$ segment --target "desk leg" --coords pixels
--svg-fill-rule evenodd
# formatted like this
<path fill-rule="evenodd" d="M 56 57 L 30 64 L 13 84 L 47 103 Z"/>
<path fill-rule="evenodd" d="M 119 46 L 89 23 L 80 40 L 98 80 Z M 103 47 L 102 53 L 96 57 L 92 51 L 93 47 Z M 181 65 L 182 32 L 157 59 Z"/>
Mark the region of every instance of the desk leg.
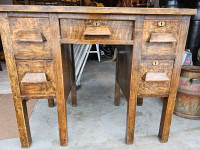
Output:
<path fill-rule="evenodd" d="M 116 64 L 116 68 L 115 83 L 115 93 L 114 102 L 115 106 L 119 106 L 120 104 L 120 88 L 118 82 L 118 77 L 119 63 L 119 59 L 118 61 L 119 57 L 119 51 L 117 48 L 117 55 Z"/>
<path fill-rule="evenodd" d="M 144 21 L 144 16 L 137 16 L 135 24 L 134 45 L 133 47 L 126 47 L 127 54 L 131 54 L 132 55 L 127 55 L 127 60 L 131 60 L 131 66 L 130 87 L 130 92 L 129 97 L 127 103 L 127 115 L 126 134 L 126 143 L 128 144 L 132 144 L 134 140 L 134 132 L 135 124 L 136 112 L 137 98 L 139 86 L 139 65 L 141 60 L 142 38 L 143 29 Z"/>
<path fill-rule="evenodd" d="M 160 139 L 161 142 L 167 142 L 168 140 L 170 129 L 171 122 L 174 108 L 175 103 L 175 99 L 165 98 L 163 98 L 163 106 L 161 119 L 160 126 L 159 135 L 158 135 Z"/>
<path fill-rule="evenodd" d="M 49 15 L 50 25 L 51 35 L 51 39 L 52 53 L 54 57 L 54 67 L 56 82 L 56 93 L 57 107 L 58 119 L 59 131 L 60 141 L 60 145 L 64 146 L 67 145 L 68 140 L 67 133 L 67 118 L 66 101 L 67 95 L 64 86 L 65 79 L 64 78 L 65 76 L 63 72 L 63 69 L 65 69 L 65 67 L 66 63 L 62 63 L 63 59 L 62 58 L 61 50 L 60 37 L 59 20 L 57 14 L 50 13 Z"/>
<path fill-rule="evenodd" d="M 129 144 L 133 144 L 134 138 L 134 132 L 135 124 L 136 112 L 137 96 L 138 95 L 133 95 L 131 96 L 130 97 L 130 98 L 127 103 L 127 120 L 126 135 L 126 143 Z"/>
<path fill-rule="evenodd" d="M 26 104 L 26 101 L 21 99 L 21 97 L 18 76 L 17 71 L 15 58 L 13 52 L 14 51 L 13 49 L 11 35 L 11 31 L 9 25 L 7 13 L 1 13 L 0 16 L 0 29 L 2 42 L 3 44 L 4 52 L 6 60 L 6 64 L 9 76 L 10 81 L 10 85 L 12 90 L 13 99 L 14 103 L 15 111 L 18 127 L 19 135 L 21 143 L 21 147 L 24 148 L 29 148 L 32 142 L 30 129 L 28 116 Z"/>
<path fill-rule="evenodd" d="M 54 107 L 54 99 L 48 99 L 48 106 L 50 107 Z"/>
<path fill-rule="evenodd" d="M 143 98 L 137 98 L 137 106 L 142 106 L 143 104 Z"/>
<path fill-rule="evenodd" d="M 167 142 L 168 140 L 172 118 L 175 104 L 176 96 L 178 87 L 179 77 L 181 70 L 182 59 L 184 55 L 184 51 L 186 42 L 189 25 L 190 20 L 190 16 L 184 16 L 182 19 L 182 21 L 180 27 L 179 43 L 177 43 L 177 51 L 176 58 L 174 64 L 173 74 L 171 78 L 171 82 L 170 87 L 169 97 L 164 99 L 163 102 L 163 107 L 160 125 L 159 136 L 161 142 Z"/>
<path fill-rule="evenodd" d="M 17 105 L 17 107 L 15 102 L 16 119 L 17 117 L 18 129 L 21 143 L 21 147 L 23 148 L 29 148 L 32 143 L 31 133 L 30 130 L 28 114 L 27 109 L 26 100 L 20 100 Z"/>
<path fill-rule="evenodd" d="M 71 96 L 72 106 L 77 106 L 77 102 L 76 89 L 76 84 L 75 69 L 74 56 L 73 45 L 71 45 L 71 51 L 72 57 L 71 55 L 72 59 L 72 70 L 73 78 L 72 76 L 73 80 L 72 83 Z"/>

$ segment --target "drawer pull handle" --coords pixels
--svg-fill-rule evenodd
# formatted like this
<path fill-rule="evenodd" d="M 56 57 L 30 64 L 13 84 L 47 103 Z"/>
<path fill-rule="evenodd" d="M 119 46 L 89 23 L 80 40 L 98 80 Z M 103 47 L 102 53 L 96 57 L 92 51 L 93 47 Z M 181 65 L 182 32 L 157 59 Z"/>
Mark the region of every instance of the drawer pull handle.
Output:
<path fill-rule="evenodd" d="M 21 82 L 22 83 L 47 83 L 46 74 L 44 73 L 26 73 Z"/>
<path fill-rule="evenodd" d="M 145 79 L 146 82 L 151 81 L 169 81 L 169 79 L 165 73 L 147 73 Z"/>
<path fill-rule="evenodd" d="M 97 35 L 110 36 L 111 34 L 111 33 L 108 27 L 106 26 L 87 26 L 87 27 L 84 33 L 85 36 L 95 35 L 99 36 Z"/>
<path fill-rule="evenodd" d="M 153 43 L 165 43 L 176 42 L 176 37 L 175 39 L 171 33 L 152 33 L 150 39 L 150 41 L 148 42 Z"/>
<path fill-rule="evenodd" d="M 21 42 L 42 42 L 46 41 L 45 37 L 41 34 L 43 33 L 31 31 L 21 31 L 17 33 L 17 36 L 16 41 Z"/>
<path fill-rule="evenodd" d="M 161 27 L 165 26 L 166 23 L 163 21 L 159 21 L 158 24 L 159 27 Z"/>
<path fill-rule="evenodd" d="M 159 62 L 157 61 L 155 61 L 151 64 L 154 66 L 160 65 L 159 64 Z"/>

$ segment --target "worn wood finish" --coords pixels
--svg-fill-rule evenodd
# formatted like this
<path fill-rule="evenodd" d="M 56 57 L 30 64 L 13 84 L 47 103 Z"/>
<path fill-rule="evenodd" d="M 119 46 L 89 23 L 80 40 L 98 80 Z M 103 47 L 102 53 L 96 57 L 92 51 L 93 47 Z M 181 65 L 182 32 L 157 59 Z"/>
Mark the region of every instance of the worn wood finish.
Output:
<path fill-rule="evenodd" d="M 32 141 L 29 123 L 28 116 L 27 112 L 26 101 L 22 100 L 20 92 L 20 89 L 18 77 L 16 63 L 14 55 L 14 51 L 12 45 L 12 41 L 10 36 L 11 34 L 8 20 L 7 13 L 0 13 L 0 27 L 1 37 L 3 45 L 4 52 L 6 60 L 6 63 L 10 81 L 11 84 L 10 84 L 12 91 L 12 95 L 14 103 L 15 108 L 15 112 L 18 126 L 19 135 L 22 147 L 28 147 L 31 145 Z"/>
<path fill-rule="evenodd" d="M 153 8 L 155 9 L 149 8 L 131 8 L 117 7 L 113 7 L 112 9 L 109 7 L 89 7 L 65 6 L 28 6 L 20 5 L 18 6 L 6 5 L 4 6 L 0 6 L 0 11 L 3 12 L 44 12 L 69 13 L 75 13 L 97 14 L 136 14 L 151 15 L 149 14 L 156 15 L 195 15 L 197 12 L 197 10 L 193 9 L 179 9 L 161 8 L 163 9 L 157 8 Z"/>
<path fill-rule="evenodd" d="M 182 62 L 182 58 L 183 58 L 186 41 L 188 32 L 190 16 L 186 16 L 182 18 L 182 22 L 181 22 L 179 34 L 180 34 L 178 47 L 177 50 L 177 56 L 174 63 L 173 74 L 171 80 L 171 85 L 169 93 L 169 96 L 167 100 L 164 100 L 163 105 L 163 109 L 161 119 L 159 134 L 160 140 L 162 142 L 167 142 L 168 140 L 171 122 L 175 104 L 176 97 L 178 86 L 179 79 L 181 70 Z"/>
<path fill-rule="evenodd" d="M 114 44 L 119 45 L 118 50 L 116 66 L 115 89 L 115 105 L 120 105 L 120 88 L 123 93 L 127 101 L 127 116 L 126 143 L 129 144 L 133 143 L 136 111 L 136 105 L 142 105 L 143 97 L 169 97 L 164 100 L 159 135 L 161 142 L 167 142 L 173 111 L 181 65 L 189 23 L 189 15 L 195 15 L 197 10 L 185 9 L 121 8 L 63 7 L 41 6 L 0 6 L 0 29 L 12 91 L 20 137 L 22 147 L 29 147 L 31 143 L 31 137 L 27 114 L 26 101 L 33 98 L 48 99 L 49 106 L 53 106 L 55 97 L 57 102 L 58 119 L 60 142 L 61 145 L 67 145 L 67 118 L 66 101 L 70 92 L 73 106 L 77 106 L 74 57 L 72 44 Z"/>

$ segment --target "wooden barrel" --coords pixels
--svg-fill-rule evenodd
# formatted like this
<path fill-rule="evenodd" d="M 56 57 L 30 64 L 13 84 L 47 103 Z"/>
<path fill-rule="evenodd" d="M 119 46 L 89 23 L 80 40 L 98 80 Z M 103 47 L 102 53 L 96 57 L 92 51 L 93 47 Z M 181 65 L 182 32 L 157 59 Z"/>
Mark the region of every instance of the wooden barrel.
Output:
<path fill-rule="evenodd" d="M 181 117 L 191 119 L 200 119 L 200 66 L 183 66 L 181 72 L 178 89 L 176 101 L 175 106 L 174 114 Z"/>

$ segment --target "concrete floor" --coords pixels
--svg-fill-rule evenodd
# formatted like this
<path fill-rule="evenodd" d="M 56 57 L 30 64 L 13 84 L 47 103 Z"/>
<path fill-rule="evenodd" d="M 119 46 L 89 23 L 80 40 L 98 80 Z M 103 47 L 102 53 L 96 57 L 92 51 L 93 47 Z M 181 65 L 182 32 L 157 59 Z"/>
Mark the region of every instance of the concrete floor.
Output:
<path fill-rule="evenodd" d="M 57 113 L 56 107 L 50 109 L 48 106 L 47 100 L 39 100 L 35 107 L 31 117 L 30 118 L 30 123 L 33 143 L 29 149 L 32 150 L 41 150 L 48 149 L 46 150 L 60 149 L 81 150 L 85 149 L 90 150 L 106 149 L 119 150 L 131 149 L 132 150 L 177 150 L 200 150 L 200 120 L 191 120 L 178 117 L 174 115 L 172 122 L 170 136 L 168 143 L 160 143 L 157 137 L 158 133 L 162 107 L 162 101 L 158 98 L 145 98 L 144 103 L 142 107 L 137 107 L 137 112 L 135 132 L 135 140 L 133 145 L 126 145 L 125 142 L 126 116 L 127 104 L 122 94 L 121 95 L 121 104 L 117 107 L 113 105 L 115 67 L 115 63 L 107 63 L 103 62 L 99 63 L 95 61 L 89 61 L 86 65 L 81 82 L 83 86 L 77 91 L 78 107 L 72 107 L 70 97 L 69 97 L 67 102 L 68 122 L 68 135 L 69 139 L 68 146 L 62 147 L 59 144 Z M 20 149 L 20 143 L 18 138 L 12 138 L 14 139 L 0 140 L 0 150 L 11 150 Z M 5 69 L 5 65 L 3 63 L 4 71 L 0 73 L 0 94 L 6 93 L 10 93 L 9 83 L 6 70 Z"/>

